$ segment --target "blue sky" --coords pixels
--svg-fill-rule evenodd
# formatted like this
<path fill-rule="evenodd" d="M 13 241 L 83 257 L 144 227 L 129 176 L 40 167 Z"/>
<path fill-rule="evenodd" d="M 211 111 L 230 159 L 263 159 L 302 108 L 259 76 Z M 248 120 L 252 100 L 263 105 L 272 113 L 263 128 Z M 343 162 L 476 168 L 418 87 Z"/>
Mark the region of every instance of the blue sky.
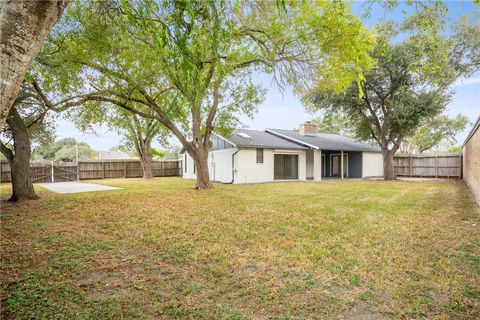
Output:
<path fill-rule="evenodd" d="M 255 82 L 268 89 L 265 101 L 258 108 L 258 112 L 252 120 L 244 119 L 244 126 L 252 129 L 277 128 L 291 129 L 298 127 L 298 124 L 311 119 L 311 115 L 307 113 L 299 98 L 295 96 L 290 88 L 282 91 L 271 83 L 271 76 L 260 74 L 254 77 Z M 452 116 L 461 113 L 467 116 L 473 124 L 480 114 L 480 72 L 467 79 L 460 79 L 454 86 L 455 94 L 448 108 L 447 113 Z M 98 128 L 95 134 L 86 134 L 79 131 L 71 122 L 61 119 L 57 125 L 57 138 L 73 137 L 92 146 L 95 150 L 107 150 L 119 144 L 121 139 L 118 135 L 105 128 Z M 449 17 L 455 21 L 463 14 L 472 8 L 473 4 L 467 1 L 453 1 L 447 3 L 449 7 Z M 381 17 L 386 16 L 387 18 L 394 17 L 402 19 L 401 7 L 394 12 L 386 13 L 379 6 L 375 6 L 370 17 L 364 20 L 365 25 L 370 27 Z M 353 11 L 357 14 L 361 15 L 363 2 L 354 2 Z M 470 126 L 466 131 L 458 134 L 457 139 L 461 144 L 470 130 Z"/>

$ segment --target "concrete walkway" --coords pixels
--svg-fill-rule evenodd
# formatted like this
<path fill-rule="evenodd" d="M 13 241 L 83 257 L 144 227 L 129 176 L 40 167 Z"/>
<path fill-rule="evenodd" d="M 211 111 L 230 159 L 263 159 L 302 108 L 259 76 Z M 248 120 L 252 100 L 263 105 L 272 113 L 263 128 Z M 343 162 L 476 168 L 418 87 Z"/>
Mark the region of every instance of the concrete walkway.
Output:
<path fill-rule="evenodd" d="M 108 186 L 95 184 L 91 183 L 75 182 L 57 182 L 55 183 L 39 183 L 39 185 L 47 189 L 56 193 L 71 193 L 90 192 L 103 191 L 123 189 L 121 188 Z"/>

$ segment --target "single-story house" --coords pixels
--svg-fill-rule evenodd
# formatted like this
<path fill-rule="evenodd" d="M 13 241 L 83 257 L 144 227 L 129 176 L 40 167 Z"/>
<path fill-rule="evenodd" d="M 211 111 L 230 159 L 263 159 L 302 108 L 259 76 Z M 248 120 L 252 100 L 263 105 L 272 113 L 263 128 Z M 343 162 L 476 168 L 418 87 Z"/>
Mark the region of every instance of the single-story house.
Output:
<path fill-rule="evenodd" d="M 383 176 L 383 159 L 379 148 L 350 138 L 339 135 L 317 133 L 315 125 L 309 122 L 300 125 L 298 130 L 268 129 L 263 131 L 257 130 L 237 129 L 227 138 L 215 133 L 212 134 L 212 146 L 209 156 L 209 171 L 211 180 L 227 183 L 245 183 L 268 182 L 290 180 L 320 180 L 328 178 L 361 178 L 379 176 Z M 196 178 L 194 161 L 187 153 L 183 151 L 183 178 Z"/>

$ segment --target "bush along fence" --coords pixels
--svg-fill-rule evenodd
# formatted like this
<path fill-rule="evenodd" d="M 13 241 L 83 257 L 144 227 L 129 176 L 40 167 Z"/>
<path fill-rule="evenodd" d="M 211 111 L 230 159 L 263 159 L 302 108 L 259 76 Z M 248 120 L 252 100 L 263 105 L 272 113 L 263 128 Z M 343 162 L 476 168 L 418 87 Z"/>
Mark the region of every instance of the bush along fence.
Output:
<path fill-rule="evenodd" d="M 136 178 L 144 176 L 140 160 L 93 160 L 91 161 L 67 162 L 37 161 L 32 161 L 30 166 L 33 183 L 60 182 L 95 179 L 118 178 Z M 173 160 L 169 161 L 153 161 L 152 166 L 153 177 L 173 177 L 182 175 L 182 161 Z M 0 161 L 0 182 L 11 182 L 10 166 L 7 161 Z"/>
<path fill-rule="evenodd" d="M 439 154 L 437 155 L 395 155 L 394 160 L 394 169 L 396 176 L 423 177 L 462 178 L 462 154 Z"/>

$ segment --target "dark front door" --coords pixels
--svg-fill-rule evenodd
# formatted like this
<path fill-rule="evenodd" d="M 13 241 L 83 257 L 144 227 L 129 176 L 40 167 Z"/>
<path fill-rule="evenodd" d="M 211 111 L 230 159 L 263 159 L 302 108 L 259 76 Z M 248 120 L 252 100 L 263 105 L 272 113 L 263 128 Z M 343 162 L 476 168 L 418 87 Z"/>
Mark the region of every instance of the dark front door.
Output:
<path fill-rule="evenodd" d="M 298 155 L 292 155 L 274 154 L 274 178 L 275 180 L 298 179 Z"/>
<path fill-rule="evenodd" d="M 332 165 L 332 171 L 331 175 L 334 176 L 340 176 L 340 156 L 336 155 L 335 155 L 331 157 Z"/>
<path fill-rule="evenodd" d="M 342 176 L 341 175 L 341 156 L 339 155 L 332 155 L 331 158 L 331 176 L 338 177 Z M 344 177 L 348 177 L 348 156 L 344 154 L 344 158 L 343 169 Z"/>

